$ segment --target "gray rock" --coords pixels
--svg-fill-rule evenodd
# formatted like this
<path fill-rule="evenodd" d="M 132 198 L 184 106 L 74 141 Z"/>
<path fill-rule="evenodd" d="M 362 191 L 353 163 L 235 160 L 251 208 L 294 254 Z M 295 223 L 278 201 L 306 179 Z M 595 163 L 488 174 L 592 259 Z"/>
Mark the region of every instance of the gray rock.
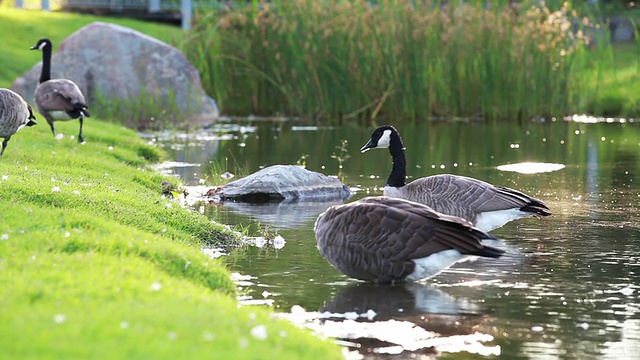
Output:
<path fill-rule="evenodd" d="M 78 30 L 62 42 L 52 58 L 52 78 L 66 78 L 76 82 L 88 99 L 91 112 L 98 114 L 105 113 L 126 118 L 125 122 L 131 126 L 139 128 L 152 126 L 157 128 L 152 121 L 159 125 L 187 126 L 192 125 L 201 126 L 213 123 L 219 116 L 217 105 L 202 89 L 198 71 L 180 50 L 163 42 L 144 34 L 122 26 L 100 22 L 95 22 Z M 41 62 L 33 67 L 22 77 L 15 80 L 11 88 L 33 104 L 34 91 L 39 78 L 41 66 Z M 25 51 L 29 51 L 29 46 L 33 44 L 25 44 Z M 34 44 L 39 39 L 33 38 Z"/>
<path fill-rule="evenodd" d="M 299 201 L 340 199 L 344 200 L 351 196 L 351 192 L 347 186 L 337 179 L 293 165 L 274 165 L 261 170 L 241 179 L 229 183 L 213 191 L 208 192 L 208 196 L 218 197 L 222 200 L 232 200 L 246 202 L 257 202 L 280 201 L 292 202 Z"/>

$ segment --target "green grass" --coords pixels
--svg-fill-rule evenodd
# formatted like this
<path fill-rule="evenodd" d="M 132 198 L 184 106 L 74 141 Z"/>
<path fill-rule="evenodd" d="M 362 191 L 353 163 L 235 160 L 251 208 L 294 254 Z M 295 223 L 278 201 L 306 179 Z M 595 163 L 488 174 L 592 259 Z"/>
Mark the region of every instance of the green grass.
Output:
<path fill-rule="evenodd" d="M 640 116 L 640 70 L 640 43 L 614 45 L 610 61 L 612 65 L 597 71 L 598 65 L 592 66 L 581 75 L 588 80 L 584 82 L 588 92 L 595 94 L 588 99 L 585 111 L 592 114 L 600 114 L 606 116 Z"/>
<path fill-rule="evenodd" d="M 266 310 L 259 308 L 238 308 L 234 298 L 235 288 L 221 262 L 210 259 L 200 252 L 200 247 L 207 244 L 218 246 L 235 242 L 238 235 L 198 214 L 189 212 L 161 194 L 163 177 L 146 168 L 150 161 L 156 161 L 163 155 L 158 149 L 143 142 L 133 131 L 92 119 L 85 123 L 86 144 L 82 145 L 68 136 L 56 141 L 42 117 L 38 117 L 39 125 L 22 130 L 13 137 L 0 163 L 0 330 L 0 359 L 88 358 L 264 358 L 292 359 L 305 358 L 337 358 L 340 350 L 296 328 L 291 324 L 273 319 Z M 79 123 L 73 121 L 57 125 L 59 133 L 75 134 Z M 263 340 L 251 335 L 252 328 L 266 325 L 267 338 Z"/>

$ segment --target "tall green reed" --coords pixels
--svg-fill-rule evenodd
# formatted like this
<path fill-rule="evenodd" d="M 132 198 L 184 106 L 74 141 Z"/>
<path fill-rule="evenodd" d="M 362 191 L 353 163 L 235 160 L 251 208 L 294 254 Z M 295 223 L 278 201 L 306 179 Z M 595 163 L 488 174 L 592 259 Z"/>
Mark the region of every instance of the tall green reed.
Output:
<path fill-rule="evenodd" d="M 518 8 L 497 2 L 487 8 L 483 2 L 398 1 L 382 0 L 373 3 L 357 0 L 345 1 L 276 0 L 227 11 L 198 14 L 190 38 L 182 45 L 187 55 L 201 71 L 202 81 L 207 91 L 215 96 L 223 112 L 230 115 L 268 115 L 281 114 L 316 118 L 365 119 L 389 118 L 414 120 L 434 116 L 477 117 L 493 119 L 559 115 L 582 110 L 591 95 L 582 88 L 581 69 L 594 62 L 585 62 L 585 57 L 600 56 L 610 50 L 606 44 L 596 50 L 588 50 L 589 38 L 574 29 L 588 22 L 566 4 L 554 10 L 538 3 L 521 3 Z"/>

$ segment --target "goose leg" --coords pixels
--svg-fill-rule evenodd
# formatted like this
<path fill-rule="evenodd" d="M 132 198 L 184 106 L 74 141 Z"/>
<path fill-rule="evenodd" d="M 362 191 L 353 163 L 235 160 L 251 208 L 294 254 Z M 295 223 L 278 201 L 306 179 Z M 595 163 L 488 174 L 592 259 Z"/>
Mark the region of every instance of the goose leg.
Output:
<path fill-rule="evenodd" d="M 0 157 L 2 156 L 6 148 L 11 137 L 12 136 L 9 136 L 5 137 L 2 143 L 2 150 L 0 150 Z"/>
<path fill-rule="evenodd" d="M 78 139 L 79 144 L 84 142 L 83 135 L 83 129 L 84 115 L 81 111 L 79 120 L 80 124 Z"/>
<path fill-rule="evenodd" d="M 55 127 L 53 121 L 50 121 L 48 118 L 47 121 L 50 127 L 54 137 L 56 136 L 56 132 Z"/>

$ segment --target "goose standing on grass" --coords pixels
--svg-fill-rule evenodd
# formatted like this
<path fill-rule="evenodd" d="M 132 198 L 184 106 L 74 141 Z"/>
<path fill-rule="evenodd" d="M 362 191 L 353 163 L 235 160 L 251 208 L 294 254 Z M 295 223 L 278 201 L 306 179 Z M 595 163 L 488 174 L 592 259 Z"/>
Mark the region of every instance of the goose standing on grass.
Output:
<path fill-rule="evenodd" d="M 346 275 L 354 278 L 383 284 L 401 281 L 416 281 L 434 276 L 459 261 L 464 260 L 470 256 L 497 258 L 504 254 L 503 250 L 482 244 L 482 239 L 497 239 L 476 228 L 469 222 L 461 218 L 438 213 L 425 205 L 401 199 L 385 197 L 370 197 L 344 205 L 332 206 L 318 217 L 314 227 L 319 251 L 331 264 Z"/>
<path fill-rule="evenodd" d="M 75 119 L 79 119 L 80 125 L 78 140 L 80 143 L 84 142 L 83 135 L 83 123 L 85 117 L 90 117 L 84 96 L 79 88 L 73 81 L 66 79 L 51 79 L 51 67 L 52 45 L 50 39 L 40 39 L 30 50 L 42 50 L 42 69 L 38 85 L 35 91 L 35 101 L 39 112 L 44 116 L 51 128 L 54 138 L 56 135 L 54 121 L 65 121 Z"/>
<path fill-rule="evenodd" d="M 0 157 L 2 156 L 7 146 L 9 141 L 14 134 L 25 126 L 31 126 L 36 125 L 35 119 L 31 106 L 18 94 L 8 89 L 0 88 L 0 137 L 3 138 L 2 147 L 0 151 Z"/>
<path fill-rule="evenodd" d="M 385 125 L 375 129 L 368 143 L 361 148 L 362 153 L 375 148 L 388 148 L 392 158 L 393 164 L 391 173 L 388 178 L 383 192 L 385 196 L 405 199 L 428 205 L 438 212 L 463 218 L 472 222 L 475 226 L 484 231 L 490 231 L 500 227 L 512 220 L 530 216 L 547 216 L 551 214 L 548 207 L 543 201 L 529 196 L 519 191 L 504 187 L 493 185 L 477 179 L 449 174 L 443 174 L 420 178 L 406 184 L 406 166 L 405 147 L 397 130 L 393 126 Z"/>

